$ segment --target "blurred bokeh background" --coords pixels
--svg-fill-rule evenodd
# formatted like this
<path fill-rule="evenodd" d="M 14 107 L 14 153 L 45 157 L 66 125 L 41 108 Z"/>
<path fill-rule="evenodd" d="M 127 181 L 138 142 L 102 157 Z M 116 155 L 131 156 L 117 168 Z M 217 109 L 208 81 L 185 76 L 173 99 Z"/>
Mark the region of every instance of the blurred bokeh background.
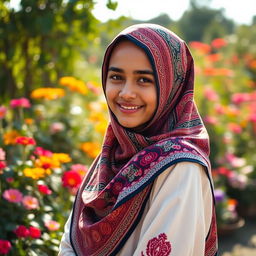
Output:
<path fill-rule="evenodd" d="M 236 1 L 202 0 L 159 1 L 109 0 L 103 1 L 79 0 L 0 0 L 0 181 L 0 255 L 56 255 L 64 224 L 70 212 L 75 194 L 90 164 L 100 151 L 100 147 L 108 121 L 107 107 L 101 90 L 101 67 L 102 57 L 107 45 L 119 31 L 132 24 L 149 22 L 163 25 L 176 33 L 186 41 L 195 59 L 195 99 L 211 139 L 211 159 L 213 171 L 221 256 L 245 256 L 256 255 L 256 78 L 256 6 L 253 0 Z"/>

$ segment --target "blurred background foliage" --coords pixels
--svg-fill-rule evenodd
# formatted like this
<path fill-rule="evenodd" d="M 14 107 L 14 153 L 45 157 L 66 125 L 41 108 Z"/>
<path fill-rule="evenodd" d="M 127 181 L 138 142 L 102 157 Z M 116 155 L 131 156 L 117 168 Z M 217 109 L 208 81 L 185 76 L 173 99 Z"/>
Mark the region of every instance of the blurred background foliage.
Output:
<path fill-rule="evenodd" d="M 10 0 L 0 0 L 0 167 L 0 194 L 5 198 L 0 200 L 1 213 L 0 218 L 0 242 L 4 239 L 12 244 L 11 255 L 55 255 L 58 248 L 58 242 L 62 234 L 64 224 L 69 214 L 76 191 L 87 168 L 99 152 L 108 121 L 107 108 L 101 88 L 101 62 L 106 47 L 116 34 L 129 25 L 145 22 L 160 24 L 175 32 L 186 41 L 195 59 L 196 84 L 195 99 L 211 139 L 211 159 L 216 190 L 217 214 L 219 224 L 228 224 L 237 221 L 241 217 L 252 216 L 256 217 L 256 140 L 256 44 L 256 16 L 252 19 L 251 24 L 243 25 L 225 17 L 223 10 L 206 7 L 209 0 L 191 0 L 189 8 L 180 19 L 175 21 L 164 13 L 150 20 L 136 20 L 126 17 L 100 22 L 91 14 L 95 4 L 93 0 L 21 0 L 17 9 L 10 8 Z M 27 210 L 23 207 L 21 202 L 10 202 L 5 192 L 15 188 L 20 193 L 39 199 L 39 207 Z M 26 238 L 16 239 L 17 227 L 32 224 L 40 229 L 43 235 L 34 241 Z M 31 178 L 24 169 L 39 166 L 50 167 L 50 175 L 39 178 Z M 35 145 L 17 145 L 16 138 L 20 136 L 33 138 L 41 154 L 35 153 Z M 52 157 L 56 153 L 67 153 L 71 160 L 56 167 Z M 52 230 L 46 228 L 44 219 L 57 221 L 59 226 Z M 112 0 L 108 0 L 106 7 L 114 11 L 118 3 Z M 47 185 L 52 194 L 38 191 L 38 185 Z M 15 212 L 14 216 L 7 215 L 10 208 Z M 46 160 L 44 154 L 50 154 Z M 248 212 L 240 211 L 248 208 Z"/>
<path fill-rule="evenodd" d="M 242 54 L 249 47 L 254 47 L 249 43 L 256 39 L 252 29 L 255 25 L 256 19 L 253 20 L 251 25 L 236 25 L 234 21 L 225 17 L 222 10 L 209 9 L 206 1 L 191 1 L 190 7 L 178 21 L 174 21 L 166 14 L 162 14 L 155 18 L 147 21 L 134 20 L 124 17 L 102 23 L 91 14 L 95 3 L 91 0 L 74 0 L 70 1 L 58 0 L 21 0 L 19 8 L 9 8 L 9 0 L 1 0 L 0 5 L 0 66 L 0 79 L 1 83 L 0 92 L 3 101 L 23 95 L 28 97 L 31 91 L 35 88 L 43 86 L 54 86 L 59 78 L 64 75 L 73 75 L 82 79 L 99 79 L 99 70 L 102 54 L 106 46 L 116 33 L 126 26 L 136 23 L 143 22 L 157 23 L 169 28 L 180 35 L 186 41 L 200 41 L 209 42 L 214 38 L 232 35 L 236 35 L 238 44 L 234 48 Z M 106 8 L 116 9 L 117 2 L 108 1 Z"/>

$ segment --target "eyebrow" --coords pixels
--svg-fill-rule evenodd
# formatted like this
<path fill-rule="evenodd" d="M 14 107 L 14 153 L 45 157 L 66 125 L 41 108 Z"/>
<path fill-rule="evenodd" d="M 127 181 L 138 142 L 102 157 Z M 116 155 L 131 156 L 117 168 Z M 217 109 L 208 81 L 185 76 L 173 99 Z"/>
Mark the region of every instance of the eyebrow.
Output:
<path fill-rule="evenodd" d="M 154 75 L 153 71 L 149 70 L 136 70 L 132 73 L 137 74 L 145 74 Z M 124 73 L 124 70 L 116 67 L 111 67 L 107 70 L 110 71 L 112 71 L 120 73 Z"/>

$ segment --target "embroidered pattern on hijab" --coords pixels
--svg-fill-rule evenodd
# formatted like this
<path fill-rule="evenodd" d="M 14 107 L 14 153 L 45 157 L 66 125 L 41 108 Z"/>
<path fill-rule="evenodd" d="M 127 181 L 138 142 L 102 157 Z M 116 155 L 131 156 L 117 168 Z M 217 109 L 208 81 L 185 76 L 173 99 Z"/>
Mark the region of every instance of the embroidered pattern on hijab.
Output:
<path fill-rule="evenodd" d="M 94 162 L 77 195 L 73 211 L 70 235 L 72 246 L 77 255 L 90 255 L 97 256 L 116 255 L 125 243 L 140 220 L 150 192 L 152 184 L 155 178 L 170 166 L 178 162 L 185 161 L 196 162 L 204 166 L 210 183 L 209 143 L 208 136 L 193 99 L 194 75 L 194 66 L 192 57 L 184 41 L 170 31 L 160 26 L 151 24 L 132 25 L 120 33 L 112 42 L 106 50 L 102 68 L 102 77 L 103 89 L 105 90 L 106 79 L 108 70 L 108 63 L 113 49 L 120 40 L 124 39 L 129 40 L 144 50 L 149 58 L 154 71 L 157 86 L 158 100 L 157 110 L 151 120 L 138 130 L 124 128 L 119 124 L 114 115 L 110 112 L 110 121 L 103 144 L 101 153 Z M 215 216 L 213 210 L 212 224 L 206 242 L 206 250 L 205 255 L 210 256 L 216 255 L 217 249 L 216 227 Z"/>

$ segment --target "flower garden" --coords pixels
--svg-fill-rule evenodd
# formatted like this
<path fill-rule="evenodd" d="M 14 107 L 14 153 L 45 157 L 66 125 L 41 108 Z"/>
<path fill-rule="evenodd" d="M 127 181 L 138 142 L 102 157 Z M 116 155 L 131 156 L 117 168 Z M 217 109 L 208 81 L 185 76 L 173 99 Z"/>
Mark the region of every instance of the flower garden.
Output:
<path fill-rule="evenodd" d="M 22 98 L 11 99 L 8 103 L 0 105 L 0 209 L 0 255 L 41 255 L 56 255 L 65 222 L 71 209 L 75 194 L 90 164 L 100 151 L 100 147 L 108 121 L 107 107 L 99 84 L 93 81 L 82 81 L 76 78 L 67 76 L 59 78 L 59 82 L 55 87 L 39 88 L 32 91 L 29 98 Z M 215 185 L 215 194 L 218 224 L 220 228 L 224 225 L 236 223 L 240 218 L 256 217 L 256 139 L 256 66 L 255 51 L 237 51 L 236 44 L 232 38 L 216 38 L 209 44 L 198 42 L 191 42 L 189 46 L 195 59 L 196 69 L 195 99 L 211 139 L 211 152 L 212 172 Z"/>

